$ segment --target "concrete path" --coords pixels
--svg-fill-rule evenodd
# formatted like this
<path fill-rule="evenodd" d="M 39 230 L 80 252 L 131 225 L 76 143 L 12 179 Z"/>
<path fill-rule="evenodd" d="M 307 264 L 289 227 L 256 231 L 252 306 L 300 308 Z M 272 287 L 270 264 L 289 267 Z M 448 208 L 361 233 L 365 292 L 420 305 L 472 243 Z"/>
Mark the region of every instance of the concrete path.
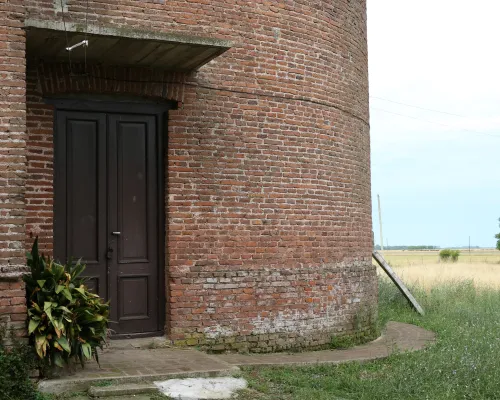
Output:
<path fill-rule="evenodd" d="M 364 345 L 344 350 L 330 350 L 296 353 L 250 354 L 235 354 L 211 355 L 191 349 L 184 350 L 173 348 L 144 349 L 135 342 L 118 341 L 100 355 L 101 368 L 94 362 L 86 364 L 85 369 L 76 368 L 76 374 L 56 379 L 43 381 L 38 385 L 41 391 L 51 393 L 60 393 L 68 391 L 84 391 L 94 384 L 116 384 L 149 382 L 184 377 L 229 376 L 239 371 L 239 367 L 273 365 L 298 365 L 322 363 L 330 363 L 334 364 L 351 361 L 364 361 L 387 357 L 395 351 L 409 351 L 418 350 L 435 341 L 434 333 L 412 325 L 395 322 L 389 322 L 384 333 L 379 339 Z"/>
<path fill-rule="evenodd" d="M 330 363 L 335 364 L 352 361 L 364 361 L 387 357 L 395 351 L 410 351 L 422 349 L 428 344 L 435 340 L 435 334 L 422 328 L 412 325 L 395 322 L 388 322 L 384 335 L 374 341 L 367 344 L 344 350 L 329 350 L 299 353 L 283 353 L 246 355 L 234 354 L 218 355 L 218 359 L 235 366 L 292 365 L 298 365 L 322 363 L 325 364 Z"/>

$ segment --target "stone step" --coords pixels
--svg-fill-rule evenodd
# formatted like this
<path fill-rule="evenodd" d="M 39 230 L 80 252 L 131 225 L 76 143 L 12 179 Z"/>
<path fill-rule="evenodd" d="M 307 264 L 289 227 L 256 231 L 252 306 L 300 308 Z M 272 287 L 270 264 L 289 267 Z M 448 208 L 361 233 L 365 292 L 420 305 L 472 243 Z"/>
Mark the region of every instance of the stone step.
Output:
<path fill-rule="evenodd" d="M 127 384 L 104 386 L 91 386 L 88 391 L 88 396 L 96 398 L 118 396 L 134 396 L 142 394 L 159 393 L 158 388 L 153 384 Z"/>
<path fill-rule="evenodd" d="M 173 348 L 172 342 L 164 336 L 158 337 L 137 338 L 133 339 L 122 339 L 110 340 L 108 343 L 108 348 L 112 350 L 125 350 L 138 349 L 136 350 L 146 349 L 169 348 Z"/>

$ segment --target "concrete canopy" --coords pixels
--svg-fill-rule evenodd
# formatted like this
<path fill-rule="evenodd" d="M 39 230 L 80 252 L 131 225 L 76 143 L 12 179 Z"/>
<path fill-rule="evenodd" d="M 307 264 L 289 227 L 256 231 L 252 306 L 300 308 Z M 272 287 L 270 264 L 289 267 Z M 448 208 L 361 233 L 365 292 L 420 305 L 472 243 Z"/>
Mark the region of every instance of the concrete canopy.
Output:
<path fill-rule="evenodd" d="M 182 35 L 153 31 L 147 31 L 124 28 L 113 28 L 91 25 L 86 28 L 87 36 L 84 31 L 85 27 L 79 24 L 67 23 L 65 28 L 62 23 L 27 19 L 25 23 L 27 40 L 27 52 L 29 56 L 48 61 L 67 61 L 68 57 L 67 45 L 71 46 L 78 43 L 87 38 L 89 42 L 86 52 L 86 58 L 88 62 L 110 65 L 125 66 L 152 67 L 166 70 L 186 72 L 196 70 L 229 49 L 233 44 L 225 40 Z M 83 61 L 85 57 L 85 52 L 82 46 L 71 51 L 71 59 L 75 62 Z"/>

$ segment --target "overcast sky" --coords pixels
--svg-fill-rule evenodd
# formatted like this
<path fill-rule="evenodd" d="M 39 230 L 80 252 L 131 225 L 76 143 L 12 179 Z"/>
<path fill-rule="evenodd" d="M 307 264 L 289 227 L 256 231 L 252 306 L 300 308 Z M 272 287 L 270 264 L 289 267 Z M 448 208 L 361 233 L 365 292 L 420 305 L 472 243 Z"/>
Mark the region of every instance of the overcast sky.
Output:
<path fill-rule="evenodd" d="M 377 194 L 381 195 L 383 223 L 384 244 L 395 245 L 421 245 L 458 246 L 467 245 L 470 235 L 472 245 L 495 247 L 494 233 L 500 232 L 497 221 L 500 213 L 500 0 L 368 0 L 368 27 L 371 109 L 372 181 L 373 220 L 376 244 L 380 243 L 377 204 Z M 418 109 L 385 101 L 380 98 L 459 115 L 457 116 Z M 401 114 L 415 119 L 394 115 Z"/>

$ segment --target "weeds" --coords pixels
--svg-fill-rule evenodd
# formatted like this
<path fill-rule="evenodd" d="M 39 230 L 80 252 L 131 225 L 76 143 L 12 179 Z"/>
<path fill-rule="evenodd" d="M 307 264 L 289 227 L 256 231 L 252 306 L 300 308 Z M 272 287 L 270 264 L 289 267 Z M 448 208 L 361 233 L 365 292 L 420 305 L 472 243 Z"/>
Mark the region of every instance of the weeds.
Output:
<path fill-rule="evenodd" d="M 37 367 L 36 356 L 32 348 L 11 338 L 12 346 L 8 349 L 2 344 L 5 338 L 9 333 L 3 324 L 0 327 L 0 399 L 9 400 L 44 400 L 43 396 L 37 392 L 34 385 L 29 378 L 29 372 Z"/>
<path fill-rule="evenodd" d="M 113 381 L 107 380 L 101 380 L 103 381 L 98 381 L 93 383 L 92 385 L 96 387 L 108 387 L 113 385 Z"/>
<path fill-rule="evenodd" d="M 421 317 L 411 309 L 406 301 L 392 284 L 384 279 L 380 280 L 379 316 L 382 325 L 391 320 L 416 324 L 437 332 L 438 342 L 425 350 L 412 353 L 394 354 L 386 359 L 363 364 L 351 363 L 335 366 L 328 365 L 309 367 L 268 368 L 244 371 L 250 384 L 249 393 L 262 400 L 295 400 L 358 399 L 362 400 L 391 399 L 429 399 L 433 400 L 450 399 L 500 399 L 500 356 L 500 291 L 492 289 L 476 289 L 471 281 L 443 284 L 427 291 L 414 287 L 410 289 L 426 311 L 425 317 Z M 249 398 L 244 392 L 242 399 Z"/>
<path fill-rule="evenodd" d="M 333 336 L 330 343 L 330 347 L 333 349 L 347 349 L 376 339 L 381 334 L 380 326 L 376 320 L 377 313 L 375 308 L 371 306 L 366 306 L 361 308 L 354 316 L 353 321 L 354 329 L 354 333 L 346 336 Z M 369 326 L 368 330 L 362 328 L 365 326 Z"/>

